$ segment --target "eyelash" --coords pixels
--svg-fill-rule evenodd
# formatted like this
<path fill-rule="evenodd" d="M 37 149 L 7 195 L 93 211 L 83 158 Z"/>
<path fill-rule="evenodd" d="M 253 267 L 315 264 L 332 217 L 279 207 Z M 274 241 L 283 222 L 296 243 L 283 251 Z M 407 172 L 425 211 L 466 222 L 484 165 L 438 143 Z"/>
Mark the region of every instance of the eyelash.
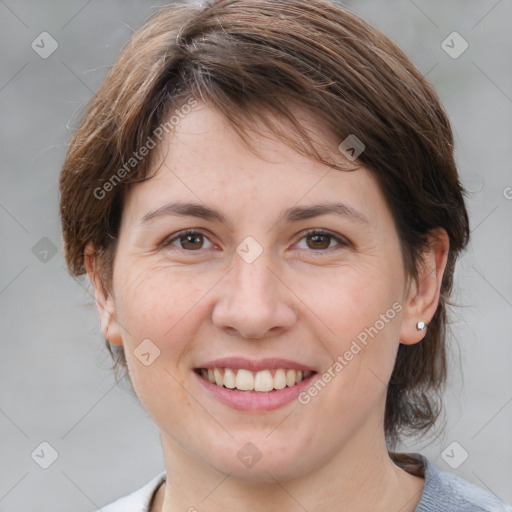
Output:
<path fill-rule="evenodd" d="M 298 241 L 300 241 L 308 236 L 319 235 L 327 236 L 337 241 L 339 246 L 346 247 L 350 246 L 350 242 L 345 238 L 323 229 L 314 228 L 304 231 Z M 162 247 L 166 247 L 171 246 L 173 242 L 189 235 L 200 235 L 208 239 L 207 235 L 198 230 L 192 228 L 180 232 L 167 239 L 162 243 Z M 333 250 L 333 248 L 326 248 L 328 249 L 315 250 L 311 249 L 312 252 L 317 253 L 322 253 Z M 199 250 L 189 250 L 181 248 L 176 249 L 192 253 L 201 251 Z"/>

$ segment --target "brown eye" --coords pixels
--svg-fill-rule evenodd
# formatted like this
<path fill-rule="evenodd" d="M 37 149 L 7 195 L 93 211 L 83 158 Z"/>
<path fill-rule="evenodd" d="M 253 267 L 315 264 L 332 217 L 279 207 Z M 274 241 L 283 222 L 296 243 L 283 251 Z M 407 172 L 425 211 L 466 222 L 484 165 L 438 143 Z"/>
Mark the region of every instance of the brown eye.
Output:
<path fill-rule="evenodd" d="M 340 235 L 336 235 L 328 231 L 316 229 L 311 229 L 303 234 L 303 237 L 300 239 L 299 244 L 304 240 L 306 240 L 306 247 L 298 247 L 302 249 L 311 249 L 315 252 L 329 251 L 338 249 L 342 249 L 350 246 L 350 242 Z"/>
<path fill-rule="evenodd" d="M 313 234 L 306 237 L 311 243 L 307 246 L 313 249 L 318 249 L 323 250 L 329 248 L 330 243 L 332 238 L 330 235 L 324 234 Z"/>
<path fill-rule="evenodd" d="M 181 242 L 181 247 L 188 250 L 193 250 L 200 249 L 203 244 L 203 236 L 200 234 L 189 234 L 184 236 L 178 237 Z"/>
<path fill-rule="evenodd" d="M 180 250 L 180 249 L 191 252 L 193 251 L 197 251 L 204 248 L 205 240 L 209 240 L 206 236 L 199 232 L 191 229 L 184 232 L 179 233 L 165 241 L 162 245 L 165 248 L 171 247 Z"/>

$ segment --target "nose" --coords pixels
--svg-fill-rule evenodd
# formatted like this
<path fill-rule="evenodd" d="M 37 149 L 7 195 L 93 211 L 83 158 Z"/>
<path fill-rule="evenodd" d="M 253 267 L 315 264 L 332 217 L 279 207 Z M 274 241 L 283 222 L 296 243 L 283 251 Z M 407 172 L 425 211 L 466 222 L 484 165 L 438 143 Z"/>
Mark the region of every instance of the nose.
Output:
<path fill-rule="evenodd" d="M 219 290 L 220 296 L 213 309 L 212 318 L 213 324 L 233 335 L 238 335 L 245 338 L 260 339 L 279 335 L 292 327 L 297 320 L 297 309 L 293 306 L 294 294 L 281 279 L 277 268 L 264 253 L 250 264 L 236 254 L 234 255 L 233 267 L 224 279 Z"/>

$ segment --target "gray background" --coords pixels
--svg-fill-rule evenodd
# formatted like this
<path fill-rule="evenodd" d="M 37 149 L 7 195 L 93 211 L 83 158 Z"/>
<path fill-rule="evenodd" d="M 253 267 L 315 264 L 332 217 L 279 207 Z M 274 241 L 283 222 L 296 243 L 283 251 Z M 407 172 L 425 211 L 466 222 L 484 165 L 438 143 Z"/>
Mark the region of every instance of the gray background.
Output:
<path fill-rule="evenodd" d="M 58 212 L 58 177 L 71 127 L 76 125 L 81 107 L 91 97 L 123 44 L 161 2 L 141 0 L 32 0 L 0 0 L 0 168 L 1 172 L 0 217 L 2 240 L 0 275 L 1 346 L 0 369 L 0 512 L 65 511 L 87 512 L 137 488 L 164 469 L 158 430 L 136 401 L 114 382 L 88 283 L 68 276 L 64 263 Z M 468 202 L 473 236 L 471 246 L 459 264 L 452 325 L 450 339 L 453 355 L 450 389 L 446 396 L 448 428 L 433 444 L 411 443 L 403 450 L 424 452 L 440 467 L 487 488 L 512 503 L 512 375 L 511 369 L 512 245 L 510 222 L 512 215 L 512 139 L 511 0 L 395 1 L 359 0 L 345 4 L 398 43 L 435 86 L 451 118 L 456 136 L 457 160 L 463 180 L 472 193 Z M 441 42 L 453 31 L 458 31 L 470 46 L 457 60 L 443 50 Z M 59 48 L 43 60 L 30 46 L 43 30 L 51 34 Z M 47 470 L 35 463 L 49 460 L 50 449 L 38 446 L 46 440 L 59 455 Z M 442 457 L 443 450 L 453 466 L 463 458 L 463 448 L 470 456 L 455 470 Z"/>

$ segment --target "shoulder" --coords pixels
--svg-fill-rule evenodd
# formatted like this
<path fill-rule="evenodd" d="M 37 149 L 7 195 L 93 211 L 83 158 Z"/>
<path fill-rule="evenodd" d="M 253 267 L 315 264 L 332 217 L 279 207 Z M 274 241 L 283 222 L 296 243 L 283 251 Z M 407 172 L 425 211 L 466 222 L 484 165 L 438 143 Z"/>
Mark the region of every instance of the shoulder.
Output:
<path fill-rule="evenodd" d="M 154 494 L 160 485 L 165 479 L 167 473 L 164 472 L 156 476 L 143 486 L 129 494 L 124 496 L 109 504 L 100 508 L 97 512 L 148 512 L 150 504 Z"/>
<path fill-rule="evenodd" d="M 415 512 L 508 512 L 512 512 L 512 507 L 504 503 L 496 496 L 487 490 L 476 485 L 453 474 L 439 470 L 436 466 L 423 456 L 419 454 L 425 469 L 425 487 L 420 501 Z"/>

